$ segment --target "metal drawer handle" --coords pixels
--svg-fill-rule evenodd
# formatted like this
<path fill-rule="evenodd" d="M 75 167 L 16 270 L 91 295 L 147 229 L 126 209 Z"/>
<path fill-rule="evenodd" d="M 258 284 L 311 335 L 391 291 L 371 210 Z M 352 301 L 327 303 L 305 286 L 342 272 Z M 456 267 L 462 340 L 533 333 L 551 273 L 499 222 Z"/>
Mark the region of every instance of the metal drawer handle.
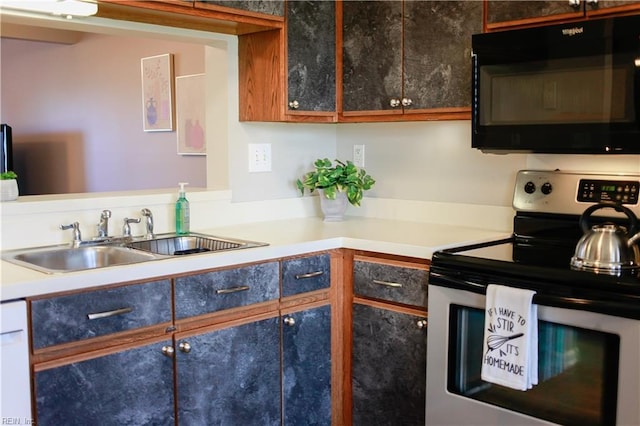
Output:
<path fill-rule="evenodd" d="M 323 275 L 324 271 L 316 271 L 314 272 L 299 274 L 295 275 L 295 279 L 304 279 L 316 277 L 322 275 Z"/>
<path fill-rule="evenodd" d="M 106 318 L 115 316 L 132 312 L 134 308 L 130 307 L 124 307 L 126 308 L 122 308 L 104 312 L 93 313 L 87 314 L 87 319 L 92 320 Z"/>
<path fill-rule="evenodd" d="M 390 282 L 378 280 L 376 280 L 374 278 L 373 283 L 385 286 L 397 288 L 402 288 L 403 286 L 403 284 L 394 282 Z"/>
<path fill-rule="evenodd" d="M 248 286 L 237 286 L 239 287 L 235 287 L 226 289 L 220 289 L 216 290 L 216 294 L 227 294 L 250 290 L 249 289 L 251 288 Z"/>

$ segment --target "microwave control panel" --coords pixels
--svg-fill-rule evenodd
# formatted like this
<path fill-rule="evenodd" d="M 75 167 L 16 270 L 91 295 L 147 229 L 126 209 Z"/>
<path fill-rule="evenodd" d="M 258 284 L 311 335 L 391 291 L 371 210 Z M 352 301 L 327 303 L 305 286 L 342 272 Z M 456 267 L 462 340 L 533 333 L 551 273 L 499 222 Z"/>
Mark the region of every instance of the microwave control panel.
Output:
<path fill-rule="evenodd" d="M 638 199 L 640 187 L 640 182 L 635 181 L 602 180 L 586 179 L 580 179 L 577 197 L 577 202 L 591 202 L 595 203 L 602 202 L 613 202 L 634 205 L 638 203 Z"/>

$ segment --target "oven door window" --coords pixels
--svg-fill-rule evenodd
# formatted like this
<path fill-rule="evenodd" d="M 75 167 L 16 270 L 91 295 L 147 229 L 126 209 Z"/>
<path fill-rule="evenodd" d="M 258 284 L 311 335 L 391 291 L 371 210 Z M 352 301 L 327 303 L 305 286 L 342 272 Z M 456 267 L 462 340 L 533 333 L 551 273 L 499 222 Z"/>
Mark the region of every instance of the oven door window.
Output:
<path fill-rule="evenodd" d="M 615 425 L 618 378 L 618 367 L 620 340 L 617 335 L 539 320 L 539 384 L 524 392 L 489 383 L 481 380 L 481 364 L 483 353 L 484 310 L 451 304 L 450 317 L 447 386 L 449 392 L 556 423 L 568 425 Z"/>

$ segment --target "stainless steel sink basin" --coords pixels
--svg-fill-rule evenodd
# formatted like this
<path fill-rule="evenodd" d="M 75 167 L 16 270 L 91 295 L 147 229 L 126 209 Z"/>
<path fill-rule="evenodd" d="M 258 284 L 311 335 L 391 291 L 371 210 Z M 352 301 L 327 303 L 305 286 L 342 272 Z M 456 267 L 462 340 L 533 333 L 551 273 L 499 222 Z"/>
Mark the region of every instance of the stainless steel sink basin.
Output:
<path fill-rule="evenodd" d="M 83 246 L 75 248 L 65 247 L 20 250 L 11 252 L 3 256 L 5 260 L 47 273 L 69 272 L 113 266 L 137 263 L 156 259 L 157 257 L 150 253 L 130 249 L 126 247 L 103 245 Z"/>
<path fill-rule="evenodd" d="M 200 253 L 214 252 L 243 249 L 253 247 L 264 246 L 268 244 L 258 242 L 235 239 L 231 239 L 206 235 L 204 234 L 191 233 L 187 235 L 165 234 L 156 236 L 154 239 L 136 241 L 125 244 L 127 247 L 160 255 L 170 256 L 185 255 Z"/>

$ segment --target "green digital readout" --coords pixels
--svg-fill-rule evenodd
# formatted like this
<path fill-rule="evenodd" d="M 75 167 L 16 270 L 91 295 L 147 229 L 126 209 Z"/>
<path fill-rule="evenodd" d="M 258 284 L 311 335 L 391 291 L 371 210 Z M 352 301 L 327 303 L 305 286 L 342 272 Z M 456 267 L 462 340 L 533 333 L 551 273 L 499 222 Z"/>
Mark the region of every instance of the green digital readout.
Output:
<path fill-rule="evenodd" d="M 601 187 L 601 191 L 604 192 L 613 192 L 616 190 L 616 186 L 614 185 L 602 185 Z"/>

